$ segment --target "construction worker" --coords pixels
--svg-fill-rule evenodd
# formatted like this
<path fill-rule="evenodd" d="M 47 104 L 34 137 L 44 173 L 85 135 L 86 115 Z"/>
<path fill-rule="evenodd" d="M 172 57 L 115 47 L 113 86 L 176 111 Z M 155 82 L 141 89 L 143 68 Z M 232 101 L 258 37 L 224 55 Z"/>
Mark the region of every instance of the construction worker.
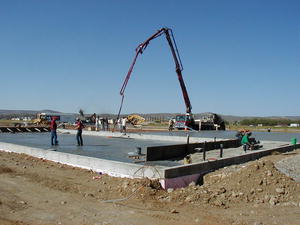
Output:
<path fill-rule="evenodd" d="M 106 131 L 109 131 L 109 122 L 107 117 L 106 116 L 105 121 Z"/>
<path fill-rule="evenodd" d="M 54 145 L 58 145 L 57 134 L 57 130 L 56 117 L 53 116 L 51 119 L 50 125 L 51 135 L 51 143 L 52 147 Z"/>
<path fill-rule="evenodd" d="M 169 131 L 172 131 L 174 128 L 174 121 L 175 120 L 171 119 L 169 121 L 169 129 L 168 127 Z"/>
<path fill-rule="evenodd" d="M 82 130 L 84 127 L 84 126 L 82 122 L 78 117 L 76 120 L 76 126 L 77 132 L 76 136 L 77 142 L 77 146 L 83 146 L 82 131 Z"/>
<path fill-rule="evenodd" d="M 121 133 L 122 131 L 122 127 L 121 118 L 118 118 L 117 123 L 118 128 Z"/>
<path fill-rule="evenodd" d="M 126 126 L 127 118 L 125 117 L 124 116 L 121 120 L 122 129 L 122 133 L 126 134 Z"/>
<path fill-rule="evenodd" d="M 246 154 L 246 151 L 252 147 L 252 146 L 249 141 L 249 137 L 251 134 L 250 132 L 246 132 L 243 136 L 241 140 L 241 144 L 243 145 L 243 149 Z"/>
<path fill-rule="evenodd" d="M 100 118 L 100 122 L 101 126 L 100 124 L 100 129 L 104 131 L 105 130 L 104 119 L 105 118 Z"/>
<path fill-rule="evenodd" d="M 95 130 L 98 131 L 99 131 L 100 125 L 100 121 L 99 116 L 97 116 L 95 122 Z"/>

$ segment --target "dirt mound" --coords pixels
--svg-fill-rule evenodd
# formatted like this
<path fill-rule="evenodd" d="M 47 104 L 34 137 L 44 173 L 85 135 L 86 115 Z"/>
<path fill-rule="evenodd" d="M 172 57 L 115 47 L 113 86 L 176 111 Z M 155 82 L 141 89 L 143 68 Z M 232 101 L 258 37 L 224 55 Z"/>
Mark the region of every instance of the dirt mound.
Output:
<path fill-rule="evenodd" d="M 157 197 L 162 201 L 181 201 L 196 204 L 205 204 L 227 208 L 237 203 L 251 203 L 277 205 L 298 205 L 299 197 L 300 184 L 278 171 L 272 162 L 267 160 L 259 160 L 246 165 L 232 166 L 209 174 L 204 177 L 204 183 L 201 187 L 192 183 L 188 187 L 175 190 L 169 188 L 165 194 Z"/>
<path fill-rule="evenodd" d="M 0 174 L 3 173 L 13 173 L 14 171 L 10 168 L 3 165 L 0 165 Z"/>
<path fill-rule="evenodd" d="M 204 176 L 204 185 L 197 185 L 192 183 L 186 188 L 162 190 L 158 180 L 118 178 L 45 160 L 22 154 L 0 152 L 0 158 L 1 162 L 0 169 L 1 180 L 0 185 L 0 224 L 7 224 L 60 224 L 96 224 L 100 221 L 104 221 L 108 224 L 199 224 L 204 225 L 221 224 L 296 224 L 299 220 L 300 184 L 285 175 L 275 168 L 274 163 L 288 156 L 280 154 L 266 157 L 256 161 L 224 168 Z M 300 155 L 298 150 L 294 155 Z"/>
<path fill-rule="evenodd" d="M 225 168 L 219 170 L 204 176 L 204 184 L 201 186 L 192 183 L 186 188 L 162 190 L 158 180 L 142 179 L 132 179 L 111 177 L 107 175 L 93 172 L 89 170 L 85 170 L 33 157 L 24 154 L 18 155 L 26 161 L 22 161 L 14 157 L 13 152 L 11 158 L 19 168 L 26 171 L 24 175 L 33 182 L 41 184 L 49 188 L 67 192 L 77 193 L 101 199 L 107 199 L 110 197 L 125 197 L 137 191 L 134 197 L 138 199 L 155 199 L 163 202 L 180 201 L 198 204 L 206 204 L 227 207 L 238 202 L 268 203 L 274 205 L 287 203 L 292 201 L 298 197 L 300 185 L 291 178 L 277 170 L 272 161 L 263 159 L 240 165 L 235 165 Z M 19 171 L 15 171 L 8 166 L 0 165 L 0 173 L 22 173 Z M 57 167 L 66 173 L 58 174 L 54 177 L 49 173 Z M 38 171 L 34 170 L 37 164 L 46 165 Z M 74 183 L 78 178 L 82 178 L 82 183 Z M 77 178 L 72 177 L 70 174 L 76 172 Z M 85 190 L 84 194 L 82 190 Z"/>

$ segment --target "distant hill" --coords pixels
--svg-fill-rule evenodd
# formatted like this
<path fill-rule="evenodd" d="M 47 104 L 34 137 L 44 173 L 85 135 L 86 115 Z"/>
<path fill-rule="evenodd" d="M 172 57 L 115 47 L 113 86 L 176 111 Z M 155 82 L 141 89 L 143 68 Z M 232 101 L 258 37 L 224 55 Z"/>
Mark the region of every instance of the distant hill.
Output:
<path fill-rule="evenodd" d="M 59 113 L 60 113 L 60 112 L 47 109 L 43 110 L 10 110 L 0 109 L 0 114 L 34 114 L 44 112 Z"/>
<path fill-rule="evenodd" d="M 56 113 L 60 113 L 61 112 L 45 109 L 47 110 L 12 110 L 0 109 L 0 119 L 10 119 L 14 117 L 35 117 L 37 113 L 46 112 Z"/>
<path fill-rule="evenodd" d="M 239 116 L 225 115 L 221 115 L 222 118 L 227 121 L 230 122 L 240 121 L 246 119 L 260 118 L 269 119 L 281 119 L 296 120 L 300 120 L 300 116 L 267 116 L 263 117 L 253 116 Z"/>
<path fill-rule="evenodd" d="M 285 119 L 296 120 L 300 120 L 300 116 L 268 116 L 264 117 L 252 116 L 241 116 L 227 115 L 217 114 L 219 115 L 226 121 L 227 121 L 231 123 L 236 121 L 240 121 L 246 119 L 260 118 L 279 119 Z M 137 113 L 132 113 L 134 114 L 138 114 L 142 116 L 147 119 L 148 118 L 153 118 L 159 120 L 167 120 L 174 117 L 179 114 L 183 114 L 181 113 L 149 113 L 145 114 Z M 203 115 L 208 113 L 210 112 L 205 112 L 203 113 L 196 113 L 194 114 L 194 118 L 197 119 L 199 118 Z"/>
<path fill-rule="evenodd" d="M 37 114 L 38 113 L 44 112 L 55 113 L 61 113 L 61 112 L 48 109 L 40 110 L 8 110 L 0 109 L 0 118 L 3 118 L 9 116 L 33 116 Z M 243 116 L 225 115 L 219 114 L 223 119 L 231 123 L 231 122 L 240 121 L 246 119 L 259 118 L 280 119 L 300 120 L 300 116 L 268 116 L 264 117 L 250 116 Z M 183 114 L 181 113 L 130 113 L 133 114 L 137 114 L 149 120 L 169 120 L 169 119 L 174 117 L 179 114 Z M 103 117 L 114 117 L 114 118 L 118 115 L 114 114 L 97 114 Z M 194 115 L 195 119 L 197 119 L 201 117 L 201 115 L 208 113 L 206 112 L 202 113 L 195 113 Z M 121 116 L 125 115 L 129 115 L 127 114 L 122 114 Z M 86 114 L 89 115 L 91 114 Z"/>

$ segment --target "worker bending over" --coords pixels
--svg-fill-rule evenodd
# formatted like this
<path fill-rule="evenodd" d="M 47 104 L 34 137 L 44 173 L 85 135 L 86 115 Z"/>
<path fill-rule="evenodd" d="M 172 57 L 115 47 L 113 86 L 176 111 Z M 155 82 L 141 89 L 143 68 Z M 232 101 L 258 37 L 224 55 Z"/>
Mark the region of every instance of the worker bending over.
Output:
<path fill-rule="evenodd" d="M 246 153 L 247 150 L 251 148 L 252 148 L 252 146 L 250 142 L 249 141 L 249 137 L 251 133 L 247 132 L 243 135 L 241 142 L 241 143 L 243 147 L 244 152 Z"/>

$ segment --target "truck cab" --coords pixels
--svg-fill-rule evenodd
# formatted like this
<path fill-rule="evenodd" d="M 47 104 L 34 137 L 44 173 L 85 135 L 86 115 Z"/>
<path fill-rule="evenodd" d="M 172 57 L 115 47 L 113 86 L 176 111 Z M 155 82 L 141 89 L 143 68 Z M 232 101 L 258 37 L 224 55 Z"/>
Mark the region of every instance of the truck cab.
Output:
<path fill-rule="evenodd" d="M 176 115 L 175 120 L 175 128 L 179 129 L 177 130 L 182 130 L 186 128 L 190 128 L 194 129 L 195 124 L 194 121 L 193 117 L 191 115 L 187 114 L 178 114 L 180 115 Z"/>

